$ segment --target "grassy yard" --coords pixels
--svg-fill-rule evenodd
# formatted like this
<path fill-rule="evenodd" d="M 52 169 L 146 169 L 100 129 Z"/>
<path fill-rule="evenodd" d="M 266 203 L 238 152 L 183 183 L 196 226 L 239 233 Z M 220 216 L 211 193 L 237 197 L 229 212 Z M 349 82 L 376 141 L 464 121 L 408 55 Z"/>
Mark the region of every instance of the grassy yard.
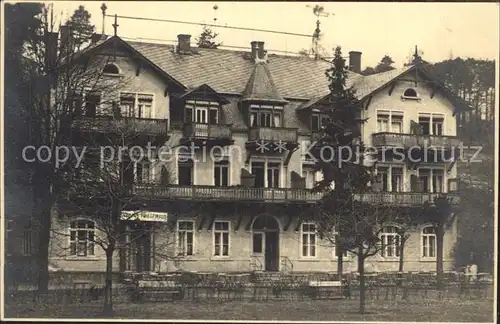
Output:
<path fill-rule="evenodd" d="M 405 321 L 462 322 L 493 322 L 493 298 L 488 298 L 470 300 L 450 299 L 438 300 L 434 299 L 401 301 L 367 300 L 366 309 L 368 313 L 363 315 L 357 314 L 358 300 L 284 301 L 252 302 L 246 301 L 235 301 L 227 302 L 205 301 L 201 302 L 183 301 L 164 303 L 143 303 L 139 304 L 129 303 L 115 304 L 116 318 L 127 319 L 165 319 L 178 320 L 182 319 L 229 320 L 263 320 L 342 321 Z M 43 308 L 33 309 L 29 304 L 21 305 L 5 305 L 5 317 L 10 318 L 35 318 L 40 317 L 47 318 L 99 318 L 100 304 L 74 304 L 66 306 L 58 306 L 50 305 Z"/>

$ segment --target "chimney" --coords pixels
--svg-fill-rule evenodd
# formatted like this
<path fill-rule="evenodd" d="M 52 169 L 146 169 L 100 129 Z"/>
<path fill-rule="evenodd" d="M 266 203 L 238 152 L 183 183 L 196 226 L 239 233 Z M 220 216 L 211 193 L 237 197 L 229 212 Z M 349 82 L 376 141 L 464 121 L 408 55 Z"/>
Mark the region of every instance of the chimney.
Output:
<path fill-rule="evenodd" d="M 356 51 L 350 51 L 349 54 L 349 68 L 352 72 L 359 73 L 361 72 L 361 58 L 362 52 Z"/>
<path fill-rule="evenodd" d="M 185 34 L 180 34 L 176 37 L 178 37 L 178 48 L 177 48 L 179 52 L 191 52 L 191 48 L 190 43 L 191 35 Z"/>
<path fill-rule="evenodd" d="M 264 47 L 264 42 L 262 41 L 258 41 L 257 44 L 258 48 L 257 49 L 258 58 L 262 60 L 264 59 L 265 52 Z"/>
<path fill-rule="evenodd" d="M 260 61 L 265 59 L 266 52 L 264 49 L 264 42 L 262 41 L 252 41 L 251 44 L 251 53 L 252 59 L 256 62 Z"/>
<path fill-rule="evenodd" d="M 257 58 L 258 45 L 256 44 L 259 42 L 255 41 L 252 41 L 251 44 L 251 57 L 253 61 L 254 59 L 254 62 Z"/>

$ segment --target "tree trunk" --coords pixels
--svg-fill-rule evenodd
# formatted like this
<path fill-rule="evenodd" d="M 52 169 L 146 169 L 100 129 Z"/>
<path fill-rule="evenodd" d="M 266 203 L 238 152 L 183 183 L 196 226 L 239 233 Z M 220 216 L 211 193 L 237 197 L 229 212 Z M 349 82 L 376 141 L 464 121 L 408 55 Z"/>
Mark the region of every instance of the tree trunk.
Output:
<path fill-rule="evenodd" d="M 343 252 L 344 251 L 340 250 L 340 254 L 337 258 L 337 266 L 338 280 L 340 281 L 342 280 L 343 268 Z"/>
<path fill-rule="evenodd" d="M 403 272 L 404 264 L 404 251 L 405 241 L 403 240 L 401 240 L 401 243 L 399 249 L 399 266 L 398 270 L 399 272 Z"/>
<path fill-rule="evenodd" d="M 342 280 L 343 270 L 343 253 L 344 255 L 343 243 L 339 236 L 338 238 L 336 244 L 337 249 L 339 253 L 339 254 L 337 257 L 337 268 L 338 280 L 340 281 Z M 340 237 L 340 234 L 338 234 L 339 235 Z"/>
<path fill-rule="evenodd" d="M 113 259 L 114 247 L 110 246 L 106 249 L 106 273 L 105 277 L 104 298 L 104 306 L 103 310 L 104 314 L 111 315 L 113 312 L 113 305 L 112 286 L 113 264 Z"/>
<path fill-rule="evenodd" d="M 36 207 L 39 213 L 36 219 L 36 224 L 38 231 L 38 244 L 36 261 L 37 269 L 37 277 L 38 293 L 40 294 L 47 293 L 50 279 L 48 266 L 49 256 L 49 249 L 51 226 L 51 215 L 53 204 L 53 199 L 50 188 L 50 184 L 41 180 L 36 185 L 35 191 Z"/>
<path fill-rule="evenodd" d="M 442 288 L 443 268 L 443 254 L 444 228 L 444 224 L 440 224 L 436 226 L 436 280 L 438 288 Z"/>
<path fill-rule="evenodd" d="M 364 261 L 365 257 L 364 254 L 363 247 L 359 247 L 358 250 L 358 261 L 359 283 L 359 313 L 362 314 L 365 312 L 365 288 L 364 267 Z"/>

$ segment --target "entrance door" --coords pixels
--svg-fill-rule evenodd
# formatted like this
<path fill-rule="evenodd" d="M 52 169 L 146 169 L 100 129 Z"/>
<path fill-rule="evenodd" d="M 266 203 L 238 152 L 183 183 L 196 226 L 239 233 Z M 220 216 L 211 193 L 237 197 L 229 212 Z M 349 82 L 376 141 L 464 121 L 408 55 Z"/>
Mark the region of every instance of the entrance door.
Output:
<path fill-rule="evenodd" d="M 263 269 L 267 271 L 279 271 L 279 231 L 280 229 L 279 224 L 275 218 L 269 215 L 261 215 L 256 217 L 252 225 L 253 235 L 253 252 L 254 256 L 263 256 Z"/>
<path fill-rule="evenodd" d="M 151 234 L 148 226 L 131 222 L 133 223 L 127 226 L 126 242 L 127 244 L 123 255 L 122 268 L 123 271 L 143 272 L 150 271 L 151 269 L 152 252 L 151 247 Z"/>
<path fill-rule="evenodd" d="M 279 232 L 275 231 L 276 232 L 266 232 L 265 247 L 265 271 L 278 271 L 279 259 L 279 251 L 278 247 L 279 237 Z"/>

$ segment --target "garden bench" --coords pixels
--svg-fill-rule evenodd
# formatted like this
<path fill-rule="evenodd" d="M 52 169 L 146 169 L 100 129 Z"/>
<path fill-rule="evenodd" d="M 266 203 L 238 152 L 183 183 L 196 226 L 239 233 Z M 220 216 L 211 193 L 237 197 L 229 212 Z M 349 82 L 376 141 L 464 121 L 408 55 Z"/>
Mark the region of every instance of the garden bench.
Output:
<path fill-rule="evenodd" d="M 343 299 L 343 286 L 341 281 L 309 281 L 309 287 L 311 298 L 315 299 L 319 299 L 323 298 L 328 299 Z"/>
<path fill-rule="evenodd" d="M 183 292 L 182 288 L 177 285 L 175 281 L 153 280 L 138 280 L 133 294 L 136 300 L 145 301 L 161 301 L 179 299 L 183 298 Z"/>

